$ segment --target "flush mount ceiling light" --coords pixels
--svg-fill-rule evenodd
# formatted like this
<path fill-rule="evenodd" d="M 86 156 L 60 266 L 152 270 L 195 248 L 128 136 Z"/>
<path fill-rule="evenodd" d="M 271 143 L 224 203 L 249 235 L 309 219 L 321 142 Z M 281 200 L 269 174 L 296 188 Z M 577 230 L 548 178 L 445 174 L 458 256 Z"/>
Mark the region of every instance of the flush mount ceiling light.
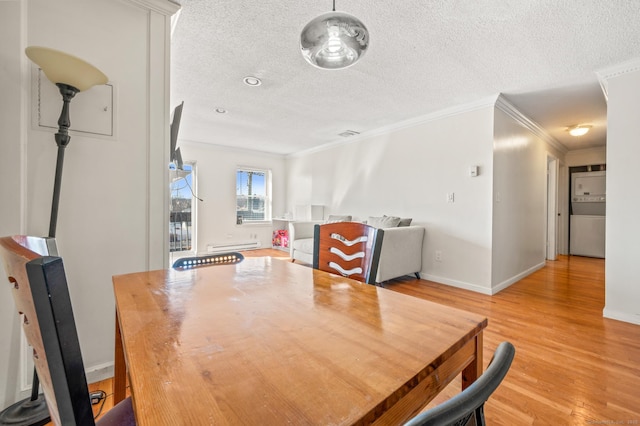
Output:
<path fill-rule="evenodd" d="M 567 130 L 569 134 L 576 137 L 586 135 L 584 134 L 588 133 L 592 126 L 590 125 L 582 124 L 580 125 L 576 125 L 568 128 Z"/>
<path fill-rule="evenodd" d="M 227 112 L 227 110 L 225 108 L 219 107 L 215 109 L 215 112 L 221 114 L 226 114 Z"/>
<path fill-rule="evenodd" d="M 333 11 L 323 14 L 315 18 L 306 25 L 302 31 L 300 41 L 303 57 L 312 65 L 322 69 L 339 69 L 346 68 L 354 64 L 365 54 L 369 44 L 369 33 L 365 25 L 357 18 L 346 13 L 335 11 L 335 0 L 333 0 Z"/>
<path fill-rule="evenodd" d="M 252 76 L 246 76 L 248 77 L 244 77 L 243 81 L 246 85 L 251 86 L 255 86 L 253 87 L 259 86 L 263 83 L 262 82 L 258 77 Z"/>

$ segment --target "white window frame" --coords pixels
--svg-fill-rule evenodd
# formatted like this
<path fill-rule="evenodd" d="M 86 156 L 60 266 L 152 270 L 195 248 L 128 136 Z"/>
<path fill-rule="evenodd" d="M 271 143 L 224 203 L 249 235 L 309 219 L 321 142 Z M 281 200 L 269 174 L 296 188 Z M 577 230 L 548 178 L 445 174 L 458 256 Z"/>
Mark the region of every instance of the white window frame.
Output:
<path fill-rule="evenodd" d="M 235 189 L 236 199 L 236 225 L 241 225 L 264 224 L 271 223 L 272 217 L 272 173 L 271 169 L 268 169 L 252 167 L 238 166 L 236 169 L 235 179 L 236 191 Z M 264 218 L 259 220 L 249 219 L 243 218 L 242 223 L 239 222 L 238 205 L 239 185 L 241 184 L 238 180 L 238 172 L 250 172 L 263 173 L 265 176 L 265 189 L 264 212 Z"/>

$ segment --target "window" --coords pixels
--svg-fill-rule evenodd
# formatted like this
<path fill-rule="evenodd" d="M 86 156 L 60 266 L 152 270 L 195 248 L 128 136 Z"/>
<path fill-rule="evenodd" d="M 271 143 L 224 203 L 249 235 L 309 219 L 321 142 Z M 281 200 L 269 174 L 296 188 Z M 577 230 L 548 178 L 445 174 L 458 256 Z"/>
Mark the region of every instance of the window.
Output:
<path fill-rule="evenodd" d="M 170 252 L 177 252 L 186 251 L 195 252 L 195 245 L 193 239 L 195 232 L 195 210 L 196 205 L 195 186 L 195 163 L 191 162 L 185 162 L 182 169 L 177 169 L 174 164 L 170 164 L 169 168 L 170 184 L 170 214 L 169 220 Z"/>
<path fill-rule="evenodd" d="M 268 170 L 250 169 L 242 168 L 237 170 L 236 179 L 236 212 L 237 224 L 265 221 L 271 220 L 271 172 Z"/>

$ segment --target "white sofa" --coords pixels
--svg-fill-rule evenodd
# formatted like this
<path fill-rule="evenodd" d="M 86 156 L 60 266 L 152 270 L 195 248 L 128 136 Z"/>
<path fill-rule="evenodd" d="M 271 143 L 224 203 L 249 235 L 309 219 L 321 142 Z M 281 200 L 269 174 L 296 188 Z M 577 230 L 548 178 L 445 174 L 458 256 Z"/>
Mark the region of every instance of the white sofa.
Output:
<path fill-rule="evenodd" d="M 378 283 L 406 275 L 413 274 L 418 278 L 422 267 L 422 251 L 425 228 L 420 226 L 401 226 L 403 227 L 383 228 L 384 234 L 376 281 Z M 324 223 L 317 221 L 296 221 L 289 223 L 289 238 L 290 256 L 293 262 L 297 260 L 309 264 L 313 264 L 313 247 L 314 225 Z"/>

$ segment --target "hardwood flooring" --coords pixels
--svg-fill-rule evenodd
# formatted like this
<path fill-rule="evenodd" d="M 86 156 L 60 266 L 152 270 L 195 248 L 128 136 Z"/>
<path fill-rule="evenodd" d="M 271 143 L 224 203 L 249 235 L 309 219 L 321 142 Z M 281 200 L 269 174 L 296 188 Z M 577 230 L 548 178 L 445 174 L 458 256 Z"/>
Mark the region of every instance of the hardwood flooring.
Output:
<path fill-rule="evenodd" d="M 575 425 L 613 424 L 640 425 L 640 326 L 603 318 L 604 296 L 604 260 L 572 256 L 560 256 L 558 261 L 548 261 L 546 267 L 516 283 L 494 296 L 488 296 L 435 283 L 406 277 L 386 284 L 388 289 L 487 316 L 490 322 L 484 334 L 484 354 L 485 368 L 498 344 L 506 339 L 516 346 L 516 355 L 510 371 L 504 381 L 485 406 L 487 424 L 494 425 Z M 460 378 L 449 386 L 432 402 L 431 407 L 458 393 L 460 388 Z M 289 257 L 287 252 L 265 249 L 243 253 L 247 256 Z M 102 389 L 111 395 L 111 380 L 91 385 L 91 389 Z M 112 406 L 108 398 L 103 411 Z"/>
<path fill-rule="evenodd" d="M 604 260 L 573 256 L 562 256 L 556 261 L 549 261 L 544 268 L 518 282 L 494 296 L 486 296 L 421 280 L 400 280 L 388 285 L 389 289 L 488 316 L 489 321 L 484 336 L 485 368 L 498 344 L 507 339 L 516 346 L 516 356 L 507 377 L 486 405 L 487 423 L 493 425 L 545 425 L 640 424 L 640 326 L 603 318 L 604 298 Z M 438 403 L 458 392 L 459 381 L 443 392 L 434 403 Z"/>

